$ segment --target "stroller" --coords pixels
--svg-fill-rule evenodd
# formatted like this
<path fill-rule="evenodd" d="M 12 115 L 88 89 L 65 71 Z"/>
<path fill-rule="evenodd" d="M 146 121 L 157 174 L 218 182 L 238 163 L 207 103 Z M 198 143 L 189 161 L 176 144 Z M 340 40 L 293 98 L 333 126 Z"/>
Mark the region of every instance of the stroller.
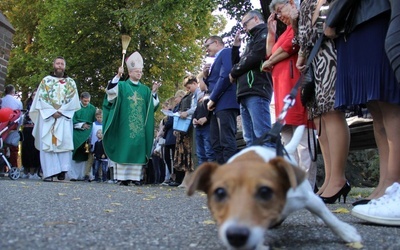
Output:
<path fill-rule="evenodd" d="M 0 109 L 0 176 L 7 176 L 14 181 L 20 177 L 20 169 L 15 166 L 11 166 L 11 165 L 7 158 L 4 146 L 5 144 L 10 145 L 17 146 L 20 140 L 20 134 L 18 130 L 20 125 L 22 122 L 25 111 L 16 110 L 12 110 L 8 108 Z"/>

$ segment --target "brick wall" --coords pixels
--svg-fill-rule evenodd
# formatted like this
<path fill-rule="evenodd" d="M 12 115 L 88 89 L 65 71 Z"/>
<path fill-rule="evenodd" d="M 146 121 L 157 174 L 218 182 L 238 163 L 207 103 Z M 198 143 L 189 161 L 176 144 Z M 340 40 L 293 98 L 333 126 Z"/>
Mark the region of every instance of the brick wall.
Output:
<path fill-rule="evenodd" d="M 11 48 L 12 44 L 12 38 L 15 31 L 11 24 L 8 21 L 4 15 L 0 12 L 0 92 L 3 93 L 7 72 L 7 67 L 10 55 Z"/>

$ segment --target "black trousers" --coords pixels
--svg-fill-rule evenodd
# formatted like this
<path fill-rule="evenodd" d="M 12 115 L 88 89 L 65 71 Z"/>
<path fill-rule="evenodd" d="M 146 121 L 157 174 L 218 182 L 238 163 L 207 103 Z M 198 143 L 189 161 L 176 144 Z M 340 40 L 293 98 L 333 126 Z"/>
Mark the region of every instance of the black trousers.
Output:
<path fill-rule="evenodd" d="M 40 154 L 39 150 L 36 149 L 34 145 L 34 140 L 35 140 L 32 134 L 33 127 L 24 127 L 22 132 L 23 134 L 24 140 L 22 141 L 21 148 L 21 162 L 24 167 L 24 171 L 27 175 L 30 172 L 38 173 L 39 172 L 41 167 L 40 158 Z"/>
<path fill-rule="evenodd" d="M 240 112 L 236 109 L 226 109 L 214 113 L 211 118 L 210 123 L 210 138 L 211 144 L 216 156 L 216 160 L 219 164 L 223 164 L 227 162 L 230 157 L 234 155 L 237 151 L 236 139 L 237 125 L 237 117 Z"/>

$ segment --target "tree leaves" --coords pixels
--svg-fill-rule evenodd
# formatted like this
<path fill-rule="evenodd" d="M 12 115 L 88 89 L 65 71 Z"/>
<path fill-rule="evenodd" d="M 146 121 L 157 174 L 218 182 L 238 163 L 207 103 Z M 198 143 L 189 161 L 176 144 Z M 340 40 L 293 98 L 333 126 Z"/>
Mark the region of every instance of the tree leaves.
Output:
<path fill-rule="evenodd" d="M 183 89 L 182 80 L 187 73 L 197 74 L 205 54 L 202 47 L 204 39 L 211 35 L 221 32 L 227 22 L 219 17 L 213 16 L 212 12 L 218 8 L 227 9 L 228 15 L 239 20 L 251 6 L 249 1 L 205 0 L 194 1 L 190 4 L 183 0 L 172 1 L 168 0 L 119 0 L 115 1 L 101 0 L 5 0 L 0 3 L 0 8 L 10 21 L 16 30 L 8 70 L 8 81 L 16 85 L 17 89 L 23 93 L 23 100 L 27 97 L 29 91 L 36 88 L 42 78 L 52 71 L 52 61 L 57 56 L 64 56 L 67 62 L 67 72 L 77 83 L 79 92 L 88 91 L 92 96 L 92 103 L 100 108 L 105 92 L 101 90 L 115 74 L 121 63 L 122 55 L 121 34 L 129 34 L 132 39 L 127 51 L 127 56 L 138 50 L 144 58 L 144 73 L 142 81 L 151 88 L 153 80 L 164 83 L 159 93 L 162 101 L 168 98 L 178 89 Z"/>

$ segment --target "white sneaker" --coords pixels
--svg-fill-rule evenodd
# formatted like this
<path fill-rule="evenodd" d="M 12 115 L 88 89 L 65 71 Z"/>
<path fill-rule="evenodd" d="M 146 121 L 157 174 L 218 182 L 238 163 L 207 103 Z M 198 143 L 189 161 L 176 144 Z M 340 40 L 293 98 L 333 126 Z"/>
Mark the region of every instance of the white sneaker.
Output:
<path fill-rule="evenodd" d="M 21 173 L 20 178 L 25 179 L 29 179 L 30 174 Z"/>
<path fill-rule="evenodd" d="M 400 183 L 395 183 L 386 189 L 384 196 L 380 197 L 381 198 L 371 200 L 368 204 L 362 205 L 358 205 L 353 208 L 351 214 L 356 217 L 373 223 L 385 225 L 400 226 Z"/>
<path fill-rule="evenodd" d="M 41 179 L 37 174 L 36 172 L 35 174 L 31 175 L 30 173 L 28 179 L 36 180 L 40 180 Z"/>

